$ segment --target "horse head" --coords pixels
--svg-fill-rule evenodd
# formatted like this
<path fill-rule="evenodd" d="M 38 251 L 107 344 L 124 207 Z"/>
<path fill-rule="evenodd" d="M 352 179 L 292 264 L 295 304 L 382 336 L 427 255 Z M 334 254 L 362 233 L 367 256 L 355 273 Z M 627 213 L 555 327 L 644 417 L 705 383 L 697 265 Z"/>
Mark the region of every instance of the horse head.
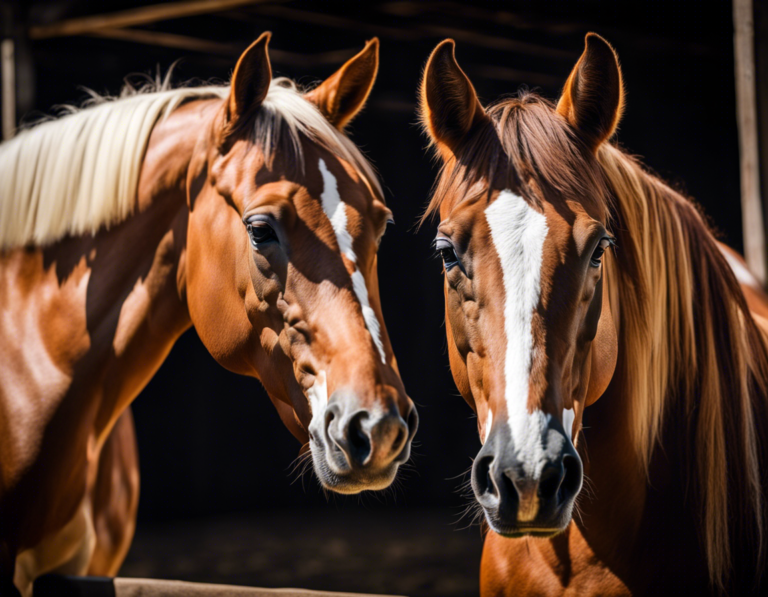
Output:
<path fill-rule="evenodd" d="M 453 40 L 445 40 L 432 53 L 425 70 L 419 98 L 423 123 L 444 165 L 427 215 L 439 212 L 440 222 L 434 246 L 444 262 L 444 287 L 449 358 L 454 379 L 463 397 L 476 412 L 483 446 L 473 464 L 471 485 L 492 530 L 507 536 L 552 536 L 568 526 L 583 480 L 583 466 L 575 446 L 584 408 L 599 398 L 613 376 L 618 352 L 616 329 L 604 283 L 613 239 L 607 204 L 608 193 L 595 154 L 617 125 L 623 102 L 621 75 L 613 49 L 599 36 L 589 34 L 584 52 L 566 83 L 557 106 L 528 93 L 501 101 L 487 109 L 480 103 L 472 83 L 456 62 Z"/>
<path fill-rule="evenodd" d="M 189 216 L 185 275 L 190 316 L 202 341 L 217 361 L 232 371 L 257 377 L 265 387 L 287 428 L 311 450 L 316 474 L 324 487 L 343 494 L 387 487 L 409 455 L 418 420 L 414 404 L 406 394 L 382 317 L 376 268 L 378 245 L 392 216 L 371 167 L 342 130 L 364 105 L 378 70 L 378 40 L 374 40 L 321 85 L 304 94 L 289 79 L 273 79 L 268 53 L 269 34 L 264 34 L 241 55 L 232 77 L 230 92 L 207 129 L 201 131 L 187 179 Z"/>

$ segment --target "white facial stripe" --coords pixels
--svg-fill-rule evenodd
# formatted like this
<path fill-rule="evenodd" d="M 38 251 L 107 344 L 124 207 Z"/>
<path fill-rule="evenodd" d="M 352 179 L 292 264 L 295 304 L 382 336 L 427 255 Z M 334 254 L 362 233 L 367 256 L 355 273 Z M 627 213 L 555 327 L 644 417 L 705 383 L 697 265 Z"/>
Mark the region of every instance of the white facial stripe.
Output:
<path fill-rule="evenodd" d="M 312 419 L 310 426 L 314 423 L 318 417 L 322 417 L 328 402 L 326 371 L 322 370 L 316 375 L 314 384 L 307 390 L 307 396 L 309 400 L 312 412 Z"/>
<path fill-rule="evenodd" d="M 323 159 L 319 159 L 319 168 L 323 179 L 324 189 L 321 195 L 322 206 L 332 225 L 342 254 L 355 265 L 355 270 L 351 276 L 354 291 L 361 305 L 366 326 L 380 355 L 382 362 L 386 364 L 386 359 L 381 335 L 380 324 L 374 311 L 370 306 L 366 284 L 363 276 L 356 266 L 357 262 L 353 247 L 353 240 L 347 229 L 347 221 L 346 206 L 340 197 L 336 178 L 328 169 Z"/>
<path fill-rule="evenodd" d="M 755 288 L 762 289 L 760 284 L 752 273 L 747 267 L 724 248 L 720 247 L 721 252 L 725 258 L 733 272 L 738 282 L 743 285 Z"/>
<path fill-rule="evenodd" d="M 493 421 L 493 412 L 489 407 L 488 411 L 488 415 L 486 423 L 485 428 L 483 443 L 487 442 L 492 427 Z"/>
<path fill-rule="evenodd" d="M 505 293 L 504 306 L 504 329 L 506 337 L 506 349 L 504 373 L 505 383 L 505 393 L 510 431 L 517 454 L 526 474 L 533 478 L 538 478 L 545 460 L 543 440 L 547 428 L 548 418 L 542 411 L 528 412 L 529 382 L 532 359 L 533 342 L 532 323 L 533 314 L 539 302 L 543 248 L 548 229 L 545 216 L 528 205 L 525 200 L 505 189 L 485 211 L 493 243 L 500 260 Z"/>
<path fill-rule="evenodd" d="M 573 424 L 575 419 L 575 415 L 573 409 L 563 409 L 562 421 L 564 429 L 569 439 L 573 440 L 572 436 L 573 430 Z"/>

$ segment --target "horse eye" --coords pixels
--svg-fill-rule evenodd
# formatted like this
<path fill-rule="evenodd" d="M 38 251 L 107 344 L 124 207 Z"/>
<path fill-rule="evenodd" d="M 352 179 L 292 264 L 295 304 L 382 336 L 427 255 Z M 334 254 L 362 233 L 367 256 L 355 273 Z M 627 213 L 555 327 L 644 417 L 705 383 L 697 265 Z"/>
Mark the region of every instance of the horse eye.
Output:
<path fill-rule="evenodd" d="M 252 244 L 255 249 L 268 243 L 277 242 L 277 237 L 273 228 L 267 224 L 262 222 L 257 223 L 248 223 L 246 226 Z"/>
<path fill-rule="evenodd" d="M 602 257 L 605 251 L 611 244 L 611 239 L 607 238 L 603 238 L 595 249 L 591 257 L 590 262 L 591 267 L 600 267 Z"/>
<path fill-rule="evenodd" d="M 437 252 L 443 261 L 446 273 L 454 267 L 461 264 L 460 263 L 452 244 L 445 239 L 437 239 L 435 246 Z"/>

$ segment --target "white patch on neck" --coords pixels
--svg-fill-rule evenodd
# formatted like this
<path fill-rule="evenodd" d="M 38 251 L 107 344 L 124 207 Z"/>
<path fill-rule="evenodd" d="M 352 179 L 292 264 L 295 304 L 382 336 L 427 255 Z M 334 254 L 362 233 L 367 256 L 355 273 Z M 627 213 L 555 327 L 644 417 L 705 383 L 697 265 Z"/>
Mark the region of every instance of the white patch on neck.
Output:
<path fill-rule="evenodd" d="M 563 426 L 567 436 L 572 441 L 573 428 L 573 424 L 575 419 L 575 415 L 573 409 L 563 409 L 562 420 Z"/>
<path fill-rule="evenodd" d="M 322 417 L 328 402 L 326 371 L 322 370 L 317 373 L 313 384 L 306 392 L 311 407 L 312 415 L 312 419 L 310 426 L 315 423 L 316 419 Z"/>
<path fill-rule="evenodd" d="M 353 246 L 353 240 L 347 229 L 347 221 L 346 206 L 340 197 L 336 178 L 328 169 L 322 157 L 319 161 L 319 168 L 323 179 L 324 189 L 321 195 L 322 206 L 332 225 L 342 254 L 355 265 L 355 269 L 351 276 L 354 291 L 361 306 L 366 326 L 380 355 L 382 362 L 386 364 L 386 359 L 380 331 L 380 324 L 376 315 L 369 302 L 367 288 L 364 277 L 356 266 L 357 261 Z"/>
<path fill-rule="evenodd" d="M 538 478 L 545 462 L 544 443 L 549 417 L 541 411 L 528 412 L 529 384 L 533 346 L 532 318 L 539 302 L 543 248 L 548 229 L 545 216 L 528 205 L 524 199 L 505 189 L 485 211 L 491 234 L 492 241 L 500 260 L 505 291 L 504 306 L 504 329 L 506 337 L 506 350 L 504 371 L 505 383 L 505 396 L 510 430 L 517 457 L 521 463 L 526 474 L 532 478 Z"/>
<path fill-rule="evenodd" d="M 762 288 L 756 278 L 747 267 L 723 247 L 721 245 L 720 250 L 734 274 L 737 280 L 740 284 L 762 290 Z"/>
<path fill-rule="evenodd" d="M 483 443 L 487 442 L 492 427 L 493 421 L 493 412 L 489 407 L 488 414 L 485 426 L 485 429 Z"/>

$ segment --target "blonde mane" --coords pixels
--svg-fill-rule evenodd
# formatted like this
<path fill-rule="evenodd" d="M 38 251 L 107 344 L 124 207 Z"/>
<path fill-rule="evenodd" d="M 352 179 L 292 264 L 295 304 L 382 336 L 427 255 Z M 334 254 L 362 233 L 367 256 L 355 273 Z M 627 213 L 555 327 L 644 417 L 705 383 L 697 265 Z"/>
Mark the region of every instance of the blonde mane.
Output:
<path fill-rule="evenodd" d="M 766 384 L 768 368 L 765 339 L 748 310 L 744 297 L 710 230 L 693 203 L 644 171 L 637 161 L 606 143 L 597 155 L 613 194 L 618 242 L 616 258 L 609 261 L 606 277 L 612 305 L 618 305 L 620 346 L 619 374 L 626 382 L 621 391 L 629 406 L 629 423 L 638 460 L 650 478 L 651 458 L 672 418 L 676 421 L 671 433 L 681 434 L 683 444 L 690 448 L 690 458 L 683 464 L 701 512 L 703 545 L 712 584 L 723 591 L 740 563 L 748 570 L 761 570 L 766 557 L 764 528 L 766 507 L 761 470 L 766 466 Z"/>
<path fill-rule="evenodd" d="M 95 97 L 92 105 L 22 131 L 16 137 L 0 145 L 0 251 L 27 245 L 46 246 L 69 235 L 93 234 L 101 228 L 117 224 L 133 213 L 141 166 L 148 141 L 155 124 L 187 100 L 228 97 L 229 86 L 185 87 L 169 90 L 166 82 L 136 90 L 130 87 L 117 99 Z M 318 143 L 356 167 L 381 195 L 381 189 L 373 169 L 357 147 L 342 133 L 333 127 L 314 105 L 304 99 L 294 83 L 287 79 L 275 79 L 255 117 L 253 137 L 269 157 L 279 145 L 288 147 L 292 157 L 301 162 L 301 135 Z"/>

